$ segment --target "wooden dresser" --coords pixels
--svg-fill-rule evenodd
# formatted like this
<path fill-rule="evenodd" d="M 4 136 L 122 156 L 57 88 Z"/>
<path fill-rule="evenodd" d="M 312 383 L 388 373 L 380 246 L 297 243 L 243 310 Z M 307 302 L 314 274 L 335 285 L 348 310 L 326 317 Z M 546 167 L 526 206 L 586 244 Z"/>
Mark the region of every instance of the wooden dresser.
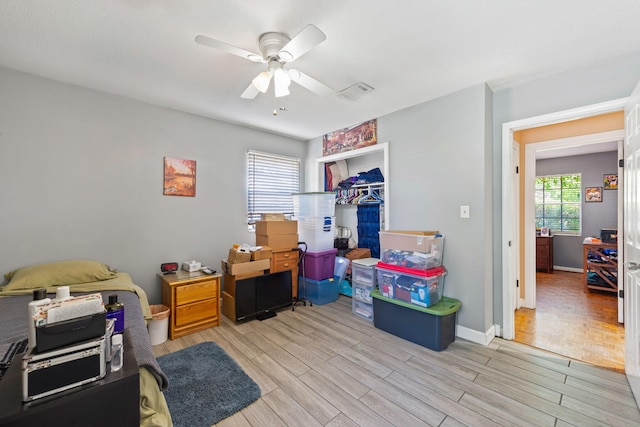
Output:
<path fill-rule="evenodd" d="M 543 271 L 547 273 L 553 273 L 553 236 L 536 236 L 536 267 L 537 271 Z"/>
<path fill-rule="evenodd" d="M 169 338 L 173 339 L 215 326 L 220 326 L 220 282 L 221 274 L 208 275 L 201 272 L 190 273 L 180 270 L 174 274 L 160 275 L 162 282 L 162 300 L 164 305 L 170 307 Z"/>
<path fill-rule="evenodd" d="M 275 250 L 274 248 L 272 255 L 270 272 L 274 273 L 288 270 L 292 270 L 292 297 L 296 298 L 298 295 L 298 263 L 299 251 L 296 249 L 283 249 Z"/>

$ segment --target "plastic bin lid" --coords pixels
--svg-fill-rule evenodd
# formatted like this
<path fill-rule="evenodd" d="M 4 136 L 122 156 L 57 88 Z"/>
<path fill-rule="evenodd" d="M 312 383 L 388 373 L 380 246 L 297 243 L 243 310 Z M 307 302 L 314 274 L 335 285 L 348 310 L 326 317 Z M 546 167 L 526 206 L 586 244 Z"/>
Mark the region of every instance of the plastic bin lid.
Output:
<path fill-rule="evenodd" d="M 376 258 L 365 258 L 361 259 L 354 259 L 352 264 L 356 264 L 368 267 L 375 266 L 380 262 L 380 259 Z"/>
<path fill-rule="evenodd" d="M 411 309 L 419 311 L 438 316 L 445 316 L 457 312 L 461 306 L 461 302 L 455 299 L 443 296 L 438 303 L 426 308 L 407 302 L 383 296 L 378 289 L 374 289 L 370 294 L 373 298 L 383 301 L 391 303 Z"/>
<path fill-rule="evenodd" d="M 446 274 L 447 272 L 446 268 L 441 266 L 426 270 L 413 269 L 395 265 L 379 262 L 375 267 L 381 269 L 390 270 L 406 274 L 423 277 L 433 277 Z"/>

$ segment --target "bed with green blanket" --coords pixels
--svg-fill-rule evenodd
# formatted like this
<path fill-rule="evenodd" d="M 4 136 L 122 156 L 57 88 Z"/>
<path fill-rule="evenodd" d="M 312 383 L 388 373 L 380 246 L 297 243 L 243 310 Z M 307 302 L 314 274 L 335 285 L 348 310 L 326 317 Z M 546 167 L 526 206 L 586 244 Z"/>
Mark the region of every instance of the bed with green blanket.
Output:
<path fill-rule="evenodd" d="M 117 272 L 99 262 L 87 260 L 72 260 L 24 267 L 5 274 L 5 282 L 0 288 L 0 320 L 3 326 L 0 330 L 0 358 L 4 353 L 3 348 L 8 348 L 11 343 L 25 339 L 27 334 L 26 308 L 34 289 L 47 287 L 48 296 L 54 299 L 57 286 L 69 286 L 72 294 L 99 293 L 103 294 L 103 301 L 107 301 L 109 295 L 116 294 L 125 307 L 125 327 L 129 333 L 140 374 L 140 426 L 172 426 L 171 417 L 162 392 L 168 387 L 168 380 L 154 356 L 146 325 L 152 317 L 146 294 L 143 289 L 133 283 L 132 279 L 127 273 Z"/>

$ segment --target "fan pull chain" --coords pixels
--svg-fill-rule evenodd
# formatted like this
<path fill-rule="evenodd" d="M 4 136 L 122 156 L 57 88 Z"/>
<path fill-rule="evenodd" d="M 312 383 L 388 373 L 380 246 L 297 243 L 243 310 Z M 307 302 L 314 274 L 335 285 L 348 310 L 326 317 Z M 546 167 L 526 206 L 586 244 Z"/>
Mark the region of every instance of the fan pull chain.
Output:
<path fill-rule="evenodd" d="M 274 103 L 273 116 L 277 116 L 278 115 L 276 105 L 276 98 L 274 93 L 274 100 L 273 98 Z"/>

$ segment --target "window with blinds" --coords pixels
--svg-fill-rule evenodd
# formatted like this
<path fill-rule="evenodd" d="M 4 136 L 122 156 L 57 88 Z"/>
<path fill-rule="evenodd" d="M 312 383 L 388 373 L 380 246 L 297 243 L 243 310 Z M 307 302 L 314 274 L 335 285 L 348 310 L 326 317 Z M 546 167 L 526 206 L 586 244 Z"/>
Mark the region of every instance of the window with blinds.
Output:
<path fill-rule="evenodd" d="M 250 232 L 254 230 L 255 221 L 260 219 L 262 213 L 283 213 L 287 216 L 293 215 L 293 204 L 292 193 L 300 193 L 300 179 L 301 159 L 265 153 L 250 151 L 247 154 L 248 217 L 248 223 Z"/>

